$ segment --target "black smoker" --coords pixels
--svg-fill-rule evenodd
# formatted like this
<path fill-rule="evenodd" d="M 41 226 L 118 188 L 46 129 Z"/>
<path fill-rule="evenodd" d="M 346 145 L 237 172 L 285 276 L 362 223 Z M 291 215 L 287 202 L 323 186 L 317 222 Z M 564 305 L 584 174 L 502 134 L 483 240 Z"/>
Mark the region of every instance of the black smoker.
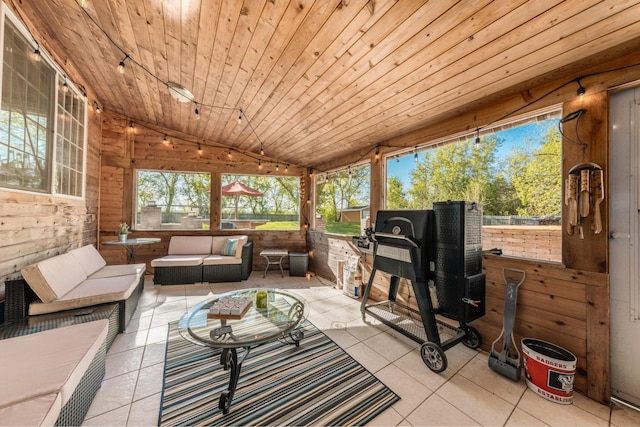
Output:
<path fill-rule="evenodd" d="M 444 351 L 460 342 L 471 348 L 478 348 L 481 344 L 481 337 L 477 330 L 466 323 L 484 315 L 485 276 L 481 272 L 481 211 L 475 203 L 463 202 L 437 202 L 432 210 L 392 211 L 378 211 L 376 219 L 375 230 L 368 230 L 368 238 L 374 242 L 374 253 L 373 268 L 364 292 L 361 308 L 363 315 L 368 314 L 417 342 L 422 344 L 421 355 L 425 364 L 434 372 L 443 372 L 448 365 Z M 367 301 L 377 271 L 387 272 L 390 276 L 388 300 L 369 305 Z M 398 301 L 398 292 L 401 278 L 410 280 L 418 311 L 409 306 L 409 300 L 405 303 Z M 436 314 L 458 322 L 458 326 L 436 318 Z"/>

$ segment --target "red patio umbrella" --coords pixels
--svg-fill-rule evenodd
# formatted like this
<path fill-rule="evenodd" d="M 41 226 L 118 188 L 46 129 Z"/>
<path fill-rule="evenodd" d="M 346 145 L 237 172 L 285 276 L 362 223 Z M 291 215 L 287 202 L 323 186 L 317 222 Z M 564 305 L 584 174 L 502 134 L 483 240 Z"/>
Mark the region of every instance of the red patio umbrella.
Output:
<path fill-rule="evenodd" d="M 235 219 L 238 220 L 238 206 L 239 196 L 243 195 L 251 197 L 261 197 L 265 194 L 244 184 L 236 180 L 236 181 L 222 186 L 222 196 L 235 196 Z"/>

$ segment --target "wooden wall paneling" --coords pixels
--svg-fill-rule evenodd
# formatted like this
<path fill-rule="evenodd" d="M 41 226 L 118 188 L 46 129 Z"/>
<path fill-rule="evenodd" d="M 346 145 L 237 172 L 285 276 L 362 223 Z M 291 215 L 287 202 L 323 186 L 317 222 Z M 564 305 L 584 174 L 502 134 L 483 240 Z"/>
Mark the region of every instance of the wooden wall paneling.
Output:
<path fill-rule="evenodd" d="M 563 132 L 566 136 L 563 140 L 562 147 L 563 151 L 562 171 L 563 183 L 568 176 L 569 170 L 574 166 L 589 162 L 599 165 L 604 170 L 604 192 L 608 194 L 608 104 L 609 98 L 607 92 L 601 92 L 585 96 L 582 100 L 578 97 L 565 103 L 563 107 L 563 116 L 584 108 L 584 114 L 574 121 L 566 122 L 563 126 Z M 580 219 L 583 231 L 581 234 L 576 226 L 570 236 L 567 232 L 568 208 L 563 202 L 563 238 L 562 251 L 563 261 L 567 267 L 590 271 L 603 272 L 608 272 L 607 258 L 608 250 L 608 202 L 606 197 L 600 207 L 602 222 L 602 232 L 596 235 L 592 230 L 594 214 L 594 206 L 591 202 L 589 217 Z M 583 149 L 581 142 L 588 145 Z M 578 136 L 574 133 L 577 128 Z"/>

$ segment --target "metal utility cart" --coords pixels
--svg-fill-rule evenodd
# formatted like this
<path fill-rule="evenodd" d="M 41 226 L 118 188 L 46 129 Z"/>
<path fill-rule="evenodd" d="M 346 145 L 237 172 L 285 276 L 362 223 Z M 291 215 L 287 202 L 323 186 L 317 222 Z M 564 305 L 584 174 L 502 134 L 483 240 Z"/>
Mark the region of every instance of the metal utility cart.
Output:
<path fill-rule="evenodd" d="M 438 220 L 438 210 L 398 211 L 378 211 L 374 230 L 367 231 L 367 239 L 373 243 L 373 268 L 364 292 L 361 307 L 363 318 L 368 314 L 413 340 L 421 344 L 421 355 L 424 362 L 432 371 L 438 373 L 447 369 L 447 360 L 444 351 L 461 342 L 469 348 L 478 348 L 481 344 L 481 336 L 475 328 L 466 323 L 484 314 L 484 274 L 474 278 L 461 277 L 464 270 L 453 276 L 447 272 L 438 270 L 449 266 L 448 257 L 457 252 L 450 250 L 455 246 L 445 239 L 452 234 L 442 219 L 448 217 L 447 213 Z M 387 272 L 390 276 L 388 300 L 368 305 L 368 299 L 377 271 Z M 418 310 L 397 298 L 401 278 L 409 279 Z M 458 326 L 435 318 L 439 313 L 458 322 Z M 466 210 L 466 203 L 457 204 L 459 211 Z M 446 303 L 441 313 L 438 302 L 442 299 Z"/>

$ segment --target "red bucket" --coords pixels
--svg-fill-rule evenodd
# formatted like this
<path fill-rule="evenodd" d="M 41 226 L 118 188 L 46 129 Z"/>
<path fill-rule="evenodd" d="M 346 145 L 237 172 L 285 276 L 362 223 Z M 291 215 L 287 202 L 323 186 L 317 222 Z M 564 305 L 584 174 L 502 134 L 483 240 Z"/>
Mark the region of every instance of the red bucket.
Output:
<path fill-rule="evenodd" d="M 528 338 L 523 338 L 522 343 L 523 356 L 527 385 L 532 391 L 549 400 L 563 404 L 571 404 L 573 400 L 573 386 L 577 359 L 572 353 L 556 345 L 540 340 Z"/>

